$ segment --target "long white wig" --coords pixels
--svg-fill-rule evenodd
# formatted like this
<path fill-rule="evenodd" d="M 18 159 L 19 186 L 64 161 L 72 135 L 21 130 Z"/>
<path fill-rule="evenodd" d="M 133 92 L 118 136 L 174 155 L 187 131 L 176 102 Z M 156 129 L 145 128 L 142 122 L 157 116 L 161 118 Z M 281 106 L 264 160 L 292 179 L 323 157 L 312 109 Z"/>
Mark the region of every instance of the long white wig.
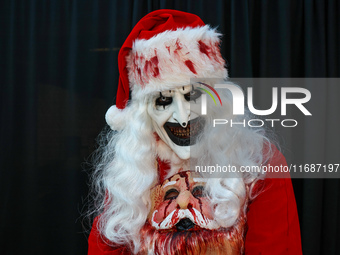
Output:
<path fill-rule="evenodd" d="M 196 146 L 191 150 L 191 154 L 196 156 L 196 159 L 191 159 L 191 166 L 195 165 L 200 166 L 233 166 L 238 172 L 214 173 L 212 174 L 208 172 L 204 174 L 208 179 L 206 187 L 211 201 L 212 208 L 215 208 L 215 218 L 222 227 L 230 227 L 235 224 L 242 210 L 244 215 L 249 201 L 255 198 L 257 194 L 253 189 L 257 180 L 264 179 L 266 175 L 261 171 L 261 167 L 256 169 L 260 171 L 246 172 L 240 172 L 241 167 L 247 167 L 260 166 L 268 162 L 272 155 L 271 141 L 269 138 L 271 132 L 264 127 L 253 128 L 247 125 L 249 119 L 253 117 L 247 109 L 244 115 L 233 115 L 232 110 L 232 95 L 229 90 L 224 89 L 218 91 L 224 106 L 208 105 L 208 114 L 205 118 L 205 127 L 199 139 L 200 146 Z M 224 125 L 217 125 L 213 126 L 213 121 L 216 117 L 225 119 L 229 122 Z"/>
<path fill-rule="evenodd" d="M 172 165 L 178 165 L 181 161 L 163 141 L 156 141 L 151 119 L 147 112 L 147 103 L 150 98 L 133 99 L 125 110 L 129 111 L 129 118 L 119 131 L 111 130 L 101 136 L 101 142 L 93 176 L 93 182 L 96 195 L 95 200 L 95 209 L 100 216 L 97 227 L 102 235 L 112 243 L 129 245 L 133 252 L 138 252 L 140 245 L 140 231 L 146 221 L 150 208 L 150 200 L 149 191 L 158 179 L 156 159 L 169 160 Z M 231 93 L 225 92 L 220 93 L 223 103 L 223 107 L 208 107 L 203 135 L 198 139 L 198 145 L 202 144 L 194 154 L 201 155 L 197 161 L 198 165 L 206 165 L 210 162 L 214 164 L 239 166 L 244 165 L 259 165 L 267 162 L 270 156 L 270 148 L 264 127 L 255 129 L 238 125 L 231 128 L 225 124 L 212 129 L 212 119 L 223 111 L 225 115 L 237 121 L 231 112 Z M 256 181 L 265 177 L 258 173 L 249 173 L 245 174 L 239 173 L 237 178 L 209 178 L 206 186 L 212 205 L 215 210 L 215 218 L 222 227 L 230 227 L 237 223 L 237 219 L 246 207 L 248 199 L 251 198 L 251 189 Z M 265 147 L 269 148 L 267 154 L 263 153 Z M 241 118 L 251 118 L 248 113 Z M 174 166 L 168 176 L 174 174 Z"/>

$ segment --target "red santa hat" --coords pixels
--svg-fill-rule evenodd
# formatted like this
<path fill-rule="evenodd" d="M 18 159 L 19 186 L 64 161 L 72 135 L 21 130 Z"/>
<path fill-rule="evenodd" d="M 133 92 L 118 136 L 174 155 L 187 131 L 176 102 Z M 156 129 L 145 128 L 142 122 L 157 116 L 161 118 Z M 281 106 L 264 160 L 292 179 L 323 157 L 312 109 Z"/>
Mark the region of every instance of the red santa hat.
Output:
<path fill-rule="evenodd" d="M 190 78 L 227 78 L 227 72 L 225 65 L 225 61 L 221 56 L 219 47 L 221 35 L 207 25 L 196 15 L 174 10 L 158 10 L 148 14 L 139 21 L 133 29 L 120 50 L 118 57 L 118 64 L 120 76 L 116 100 L 116 105 L 111 107 L 106 114 L 106 120 L 112 129 L 119 130 L 123 128 L 127 119 L 129 119 L 129 113 L 127 105 L 130 95 L 133 100 L 142 98 L 151 93 L 162 91 L 190 84 Z"/>

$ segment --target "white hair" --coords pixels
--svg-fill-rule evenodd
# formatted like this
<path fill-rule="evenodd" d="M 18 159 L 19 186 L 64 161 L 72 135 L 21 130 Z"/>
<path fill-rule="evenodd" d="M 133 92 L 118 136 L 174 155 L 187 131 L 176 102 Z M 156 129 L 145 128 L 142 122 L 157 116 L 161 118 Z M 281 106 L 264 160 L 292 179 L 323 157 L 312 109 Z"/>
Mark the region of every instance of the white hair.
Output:
<path fill-rule="evenodd" d="M 128 107 L 133 107 L 135 110 L 129 125 L 126 125 L 124 129 L 117 131 L 110 130 L 101 140 L 101 146 L 97 152 L 98 156 L 95 166 L 95 171 L 93 177 L 94 190 L 96 194 L 95 205 L 97 212 L 101 213 L 97 227 L 101 234 L 111 241 L 116 244 L 130 244 L 132 240 L 135 250 L 139 247 L 138 235 L 141 228 L 144 224 L 150 207 L 149 188 L 155 180 L 157 176 L 155 165 L 156 154 L 155 149 L 155 141 L 152 129 L 151 121 L 145 121 L 148 119 L 146 107 L 146 102 L 135 101 Z"/>
<path fill-rule="evenodd" d="M 195 146 L 191 153 L 197 157 L 191 164 L 202 166 L 212 166 L 216 165 L 223 166 L 233 166 L 238 170 L 243 166 L 260 166 L 268 162 L 272 154 L 269 133 L 264 127 L 254 128 L 247 125 L 248 120 L 253 117 L 248 110 L 242 115 L 232 115 L 232 96 L 229 90 L 223 90 L 218 91 L 224 106 L 208 105 L 208 113 L 205 117 L 205 128 L 199 139 L 200 146 Z M 215 215 L 215 219 L 222 227 L 230 227 L 234 225 L 242 211 L 240 210 L 245 210 L 249 201 L 255 198 L 256 194 L 253 189 L 257 180 L 264 179 L 265 175 L 261 172 L 229 172 L 214 176 L 210 173 L 205 173 L 205 177 L 208 177 L 206 188 L 210 198 Z M 213 126 L 213 118 L 222 118 L 227 120 L 229 124 Z M 231 120 L 235 123 L 240 123 L 231 126 Z M 244 122 L 245 125 L 239 124 Z"/>
<path fill-rule="evenodd" d="M 151 119 L 147 112 L 148 97 L 141 99 L 134 99 L 128 106 L 131 112 L 129 123 L 119 131 L 109 131 L 103 135 L 101 145 L 99 149 L 93 177 L 94 190 L 96 194 L 95 201 L 96 212 L 100 215 L 97 227 L 100 233 L 112 243 L 129 245 L 136 254 L 140 247 L 140 231 L 146 221 L 150 208 L 150 189 L 157 179 L 157 169 L 156 158 L 167 159 L 163 154 L 172 155 L 169 161 L 173 159 L 173 152 L 161 142 L 157 142 L 153 131 Z M 270 153 L 262 154 L 267 143 L 269 153 L 270 151 L 269 141 L 263 128 L 253 129 L 239 125 L 232 128 L 222 125 L 214 129 L 211 125 L 212 118 L 222 111 L 232 118 L 231 109 L 231 93 L 220 93 L 223 103 L 223 107 L 208 107 L 209 115 L 205 118 L 206 122 L 204 131 L 198 142 L 203 144 L 196 153 L 202 155 L 197 162 L 202 165 L 212 162 L 222 165 L 260 165 L 268 160 Z M 251 196 L 251 190 L 257 180 L 265 177 L 260 174 L 249 173 L 245 174 L 238 173 L 238 178 L 209 178 L 206 186 L 212 205 L 215 210 L 215 218 L 222 227 L 230 227 L 236 224 L 240 213 L 245 210 L 247 201 Z M 250 118 L 248 112 L 243 118 Z"/>

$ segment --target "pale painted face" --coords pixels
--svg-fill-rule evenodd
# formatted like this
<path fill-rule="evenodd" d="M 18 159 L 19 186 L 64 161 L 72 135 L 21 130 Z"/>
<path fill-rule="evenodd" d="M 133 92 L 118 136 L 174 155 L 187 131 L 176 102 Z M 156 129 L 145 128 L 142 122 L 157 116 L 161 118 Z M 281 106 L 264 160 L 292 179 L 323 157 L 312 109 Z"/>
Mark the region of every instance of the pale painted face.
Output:
<path fill-rule="evenodd" d="M 195 138 L 202 129 L 202 123 L 199 117 L 200 109 L 200 105 L 199 101 L 202 93 L 199 89 L 195 88 L 191 85 L 180 87 L 170 90 L 160 92 L 154 95 L 148 106 L 148 112 L 152 120 L 154 129 L 162 140 L 176 153 L 179 158 L 186 159 L 190 158 L 190 147 L 193 146 L 196 140 Z"/>
<path fill-rule="evenodd" d="M 157 229 L 176 229 L 176 231 L 195 231 L 199 228 L 208 229 L 216 229 L 220 226 L 213 220 L 213 211 L 209 200 L 205 192 L 205 180 L 199 177 L 197 173 L 188 171 L 186 172 L 181 172 L 166 180 L 161 184 L 152 189 L 151 193 L 152 207 L 148 217 L 150 225 Z"/>

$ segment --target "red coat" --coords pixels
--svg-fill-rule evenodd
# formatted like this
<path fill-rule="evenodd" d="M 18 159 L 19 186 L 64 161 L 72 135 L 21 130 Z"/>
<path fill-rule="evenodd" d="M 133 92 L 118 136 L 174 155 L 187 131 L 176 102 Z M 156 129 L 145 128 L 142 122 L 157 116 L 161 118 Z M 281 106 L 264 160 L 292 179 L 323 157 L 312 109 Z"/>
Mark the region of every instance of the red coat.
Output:
<path fill-rule="evenodd" d="M 299 222 L 298 217 L 294 193 L 289 173 L 284 176 L 287 178 L 271 178 L 273 174 L 268 174 L 266 179 L 258 184 L 262 186 L 262 191 L 252 202 L 248 208 L 247 219 L 248 229 L 245 241 L 245 255 L 275 255 L 286 254 L 297 255 L 302 254 Z M 89 246 L 88 255 L 103 255 L 130 254 L 125 247 L 119 247 L 113 248 L 107 245 L 99 236 L 96 227 L 97 218 L 94 222 L 93 227 L 88 240 Z M 287 165 L 285 158 L 277 149 L 269 164 L 273 166 Z"/>

